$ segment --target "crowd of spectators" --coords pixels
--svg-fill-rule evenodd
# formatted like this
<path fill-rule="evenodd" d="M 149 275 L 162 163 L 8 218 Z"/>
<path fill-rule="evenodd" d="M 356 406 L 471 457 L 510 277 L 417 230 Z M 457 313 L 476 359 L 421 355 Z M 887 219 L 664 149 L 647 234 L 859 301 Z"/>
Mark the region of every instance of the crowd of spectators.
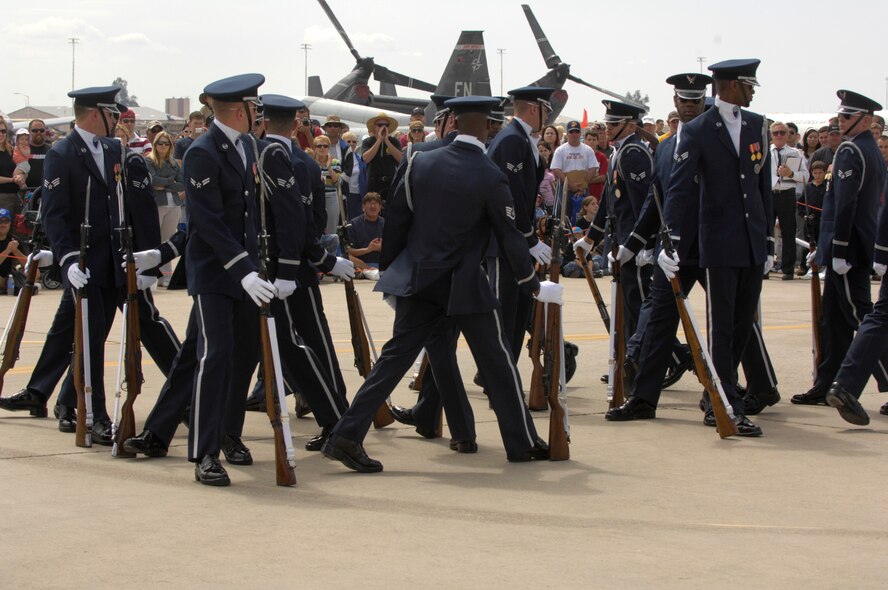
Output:
<path fill-rule="evenodd" d="M 399 133 L 397 120 L 381 112 L 366 122 L 366 129 L 351 130 L 339 117 L 330 114 L 322 125 L 307 109 L 300 110 L 292 141 L 318 162 L 324 184 L 326 220 L 322 241 L 331 249 L 338 249 L 337 229 L 344 217 L 348 224 L 352 260 L 365 278 L 376 278 L 385 203 L 398 164 L 411 144 L 428 141 L 424 109 L 414 108 L 406 132 Z M 833 155 L 843 139 L 836 120 L 832 118 L 827 126 L 806 129 L 803 133 L 791 122 L 774 121 L 771 126 L 772 180 L 774 189 L 778 271 L 786 278 L 806 275 L 804 252 L 795 248 L 794 237 L 816 242 L 824 193 L 829 179 Z M 572 240 L 591 224 L 603 192 L 613 151 L 606 124 L 594 121 L 584 127 L 575 120 L 564 125 L 546 125 L 537 136 L 537 146 L 544 171 L 538 194 L 537 218 L 555 214 L 561 182 L 567 183 L 566 234 Z M 142 138 L 136 131 L 139 126 L 132 109 L 123 113 L 113 133 L 131 150 L 145 157 L 151 177 L 163 240 L 170 238 L 184 221 L 183 157 L 193 141 L 207 131 L 213 111 L 205 107 L 190 114 L 183 129 L 167 129 L 160 121 L 149 121 Z M 21 191 L 26 188 L 39 186 L 45 155 L 49 147 L 45 122 L 36 119 L 12 138 L 8 124 L 0 119 L 0 207 L 14 217 L 22 208 Z M 673 111 L 664 119 L 645 117 L 638 130 L 651 149 L 677 131 L 679 115 Z M 877 116 L 871 131 L 878 139 L 879 146 L 888 167 L 888 135 L 884 135 L 884 120 Z M 563 275 L 582 278 L 584 265 L 579 265 L 567 247 Z M 600 248 L 587 259 L 597 273 L 608 271 Z M 258 138 L 264 133 L 260 119 L 252 128 Z M 782 232 L 786 235 L 786 256 L 782 252 Z M 158 285 L 166 285 L 170 268 Z"/>

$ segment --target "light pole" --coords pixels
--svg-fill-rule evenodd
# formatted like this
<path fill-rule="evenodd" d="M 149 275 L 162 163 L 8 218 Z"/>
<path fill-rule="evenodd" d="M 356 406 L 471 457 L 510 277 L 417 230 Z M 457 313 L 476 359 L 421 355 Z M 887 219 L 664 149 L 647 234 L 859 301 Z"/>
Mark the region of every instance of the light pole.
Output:
<path fill-rule="evenodd" d="M 503 73 L 503 56 L 506 51 L 506 48 L 498 48 L 497 53 L 499 54 L 500 62 L 500 95 L 504 97 Z"/>
<path fill-rule="evenodd" d="M 72 73 L 71 90 L 73 91 L 75 87 L 75 51 L 76 45 L 80 42 L 79 38 L 72 37 L 67 40 L 72 46 Z"/>
<path fill-rule="evenodd" d="M 699 70 L 702 75 L 703 72 L 703 64 L 706 60 L 707 59 L 703 56 L 699 56 L 698 55 L 697 60 L 699 64 Z"/>
<path fill-rule="evenodd" d="M 311 49 L 311 44 L 306 43 L 299 45 L 304 52 L 304 57 L 305 91 L 305 95 L 308 96 L 308 74 L 307 70 L 308 64 L 308 53 Z"/>
<path fill-rule="evenodd" d="M 26 108 L 30 108 L 30 100 L 29 95 L 22 93 L 17 92 L 13 92 L 14 95 L 17 95 L 25 97 L 26 101 Z"/>

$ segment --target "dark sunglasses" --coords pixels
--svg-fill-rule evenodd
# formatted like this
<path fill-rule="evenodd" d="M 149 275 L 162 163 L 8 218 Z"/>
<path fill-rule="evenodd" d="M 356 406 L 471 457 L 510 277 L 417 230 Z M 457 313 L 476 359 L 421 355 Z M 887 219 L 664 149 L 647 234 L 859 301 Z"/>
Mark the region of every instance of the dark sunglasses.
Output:
<path fill-rule="evenodd" d="M 0 128 L 0 133 L 6 133 L 7 131 L 7 129 L 5 128 Z"/>
<path fill-rule="evenodd" d="M 782 136 L 787 134 L 787 132 L 783 130 L 776 130 L 771 132 L 772 136 Z"/>
<path fill-rule="evenodd" d="M 376 124 L 376 127 L 388 127 L 388 123 L 380 122 Z"/>
<path fill-rule="evenodd" d="M 162 141 L 155 144 L 158 146 L 169 146 L 172 144 L 169 142 Z"/>
<path fill-rule="evenodd" d="M 320 144 L 315 146 L 317 150 L 318 149 L 323 148 L 327 150 L 330 146 L 327 144 Z"/>
<path fill-rule="evenodd" d="M 34 128 L 29 130 L 30 133 L 44 133 L 46 132 L 46 128 Z"/>
<path fill-rule="evenodd" d="M 134 123 L 135 121 L 135 119 L 129 118 L 128 118 L 121 119 L 121 122 L 126 123 Z"/>

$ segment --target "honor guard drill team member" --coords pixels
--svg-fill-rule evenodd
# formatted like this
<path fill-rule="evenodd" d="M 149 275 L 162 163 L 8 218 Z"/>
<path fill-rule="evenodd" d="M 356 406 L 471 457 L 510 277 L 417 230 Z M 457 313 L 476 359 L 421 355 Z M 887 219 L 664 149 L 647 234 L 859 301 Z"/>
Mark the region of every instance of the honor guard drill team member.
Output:
<path fill-rule="evenodd" d="M 762 430 L 745 416 L 745 404 L 737 383 L 737 370 L 743 350 L 750 337 L 760 294 L 762 277 L 773 265 L 773 217 L 767 123 L 763 116 L 742 109 L 750 104 L 757 81 L 755 75 L 760 61 L 756 59 L 740 59 L 720 62 L 709 67 L 715 80 L 717 96 L 715 107 L 683 126 L 664 206 L 665 225 L 670 229 L 677 250 L 673 255 L 661 250 L 660 264 L 673 274 L 682 259 L 688 255 L 696 237 L 701 269 L 705 269 L 706 278 L 709 346 L 715 370 L 736 417 L 740 436 L 761 436 Z M 688 228 L 684 221 L 699 202 L 699 220 L 696 228 Z"/>
<path fill-rule="evenodd" d="M 74 338 L 74 318 L 73 291 L 64 289 L 59 305 L 40 355 L 25 389 L 8 398 L 0 398 L 0 408 L 15 411 L 29 410 L 32 416 L 47 416 L 46 403 L 58 383 L 65 374 L 71 359 L 71 349 Z M 152 222 L 156 218 L 148 171 L 143 159 L 127 149 L 124 165 L 124 173 L 120 178 L 126 201 L 129 223 L 133 230 L 134 248 L 155 248 L 160 240 L 159 225 Z M 149 288 L 156 280 L 156 271 L 154 275 L 140 274 L 138 278 L 139 321 L 141 341 L 162 373 L 166 375 L 181 344 L 172 327 L 158 312 Z M 76 428 L 73 382 L 70 377 L 64 381 L 55 413 L 59 420 L 59 431 L 74 432 Z M 49 250 L 32 256 L 42 266 L 52 265 L 52 259 Z M 125 295 L 118 297 L 118 307 L 122 306 Z M 117 208 L 116 195 L 110 206 Z M 97 438 L 97 442 L 105 442 L 103 438 Z M 125 286 L 120 286 L 121 292 L 125 292 Z"/>
<path fill-rule="evenodd" d="M 547 302 L 561 303 L 562 286 L 537 282 L 525 239 L 516 227 L 507 178 L 484 155 L 489 110 L 496 100 L 489 97 L 459 97 L 446 102 L 455 111 L 460 134 L 449 146 L 417 155 L 390 200 L 386 225 L 400 226 L 397 256 L 377 285 L 377 290 L 396 295 L 396 314 L 392 337 L 349 408 L 321 449 L 324 454 L 359 472 L 379 472 L 384 466 L 366 455 L 362 443 L 376 410 L 409 369 L 426 340 L 452 316 L 465 337 L 486 381 L 509 461 L 525 461 L 548 458 L 548 446 L 539 439 L 524 401 L 519 377 L 491 288 L 480 266 L 492 231 L 501 247 L 499 251 L 524 290 Z M 438 228 L 429 234 L 428 227 Z"/>
<path fill-rule="evenodd" d="M 633 340 L 637 339 L 638 367 L 628 398 L 622 407 L 610 409 L 604 417 L 612 421 L 620 421 L 655 418 L 665 372 L 675 353 L 673 337 L 679 325 L 679 316 L 669 280 L 673 275 L 656 266 L 650 292 L 642 307 L 642 317 Z M 681 137 L 683 126 L 703 113 L 707 86 L 712 82 L 712 78 L 704 74 L 689 73 L 670 76 L 666 82 L 674 87 L 674 103 L 680 119 L 676 132 L 660 144 L 655 155 L 655 172 L 647 198 L 632 233 L 624 246 L 637 254 L 649 243 L 641 237 L 654 235 L 661 223 L 660 210 L 653 197 L 660 199 L 660 208 L 665 194 L 664 185 L 668 185 Z M 747 413 L 759 413 L 763 404 L 771 405 L 780 399 L 776 391 L 776 378 L 761 337 L 751 337 L 742 360 L 749 392 L 746 397 Z M 672 233 L 681 233 L 691 245 L 680 262 L 680 278 L 684 292 L 688 293 L 697 281 L 705 285 L 705 272 L 700 268 L 698 246 L 699 204 L 687 208 L 680 228 L 674 228 Z M 776 401 L 764 394 L 776 393 Z"/>
<path fill-rule="evenodd" d="M 305 103 L 286 96 L 271 94 L 259 97 L 263 106 L 265 142 L 258 142 L 261 166 L 260 171 L 266 183 L 266 225 L 270 238 L 269 280 L 273 279 L 278 296 L 270 303 L 275 318 L 283 373 L 288 384 L 293 384 L 306 399 L 322 432 L 306 444 L 306 450 L 318 451 L 325 438 L 347 407 L 344 395 L 339 393 L 326 365 L 319 360 L 320 354 L 305 344 L 291 318 L 311 315 L 306 307 L 293 306 L 302 264 L 309 266 L 308 260 L 314 260 L 318 271 L 330 271 L 336 265 L 340 266 L 339 274 L 348 280 L 348 268 L 354 270 L 350 262 L 328 254 L 316 239 L 311 210 L 304 205 L 302 193 L 291 158 L 293 144 L 290 138 L 297 124 L 296 113 Z M 258 358 L 258 354 L 237 372 L 241 384 L 234 383 L 233 392 L 241 391 L 245 396 Z M 226 434 L 240 437 L 240 430 Z M 302 262 L 303 252 L 309 253 L 307 260 Z M 312 267 L 309 274 L 316 275 L 316 270 Z"/>
<path fill-rule="evenodd" d="M 208 485 L 228 485 L 230 480 L 218 457 L 224 434 L 241 422 L 246 397 L 244 391 L 232 392 L 232 359 L 255 354 L 258 347 L 258 306 L 260 301 L 269 302 L 275 294 L 274 285 L 258 277 L 257 170 L 247 134 L 256 116 L 257 89 L 265 81 L 261 74 L 244 74 L 213 82 L 203 90 L 214 108 L 215 118 L 210 130 L 193 142 L 184 159 L 188 237 L 186 248 L 189 293 L 194 301 L 185 341 L 143 433 L 123 444 L 131 452 L 160 455 L 165 453 L 185 404 L 181 390 L 192 389 L 188 450 L 189 460 L 196 463 L 195 478 Z M 252 462 L 249 452 L 240 440 L 225 437 L 226 458 L 242 465 Z"/>
<path fill-rule="evenodd" d="M 443 405 L 440 389 L 445 389 L 449 392 L 447 408 L 443 408 L 447 416 L 447 424 L 451 434 L 451 448 L 460 452 L 475 452 L 477 448 L 473 413 L 461 377 L 456 356 L 458 329 L 455 322 L 450 321 L 448 326 L 437 331 L 425 345 L 431 368 L 423 378 L 416 404 L 411 409 L 392 404 L 390 411 L 393 418 L 401 423 L 414 426 L 417 433 L 427 439 L 436 438 Z M 435 94 L 430 97 L 436 107 L 435 126 L 438 139 L 419 143 L 409 143 L 395 177 L 395 188 L 404 176 L 412 154 L 435 150 L 450 145 L 458 134 L 455 114 L 444 104 L 453 97 Z M 400 228 L 390 225 L 388 230 L 383 229 L 383 249 L 379 266 L 384 271 L 401 251 L 384 244 L 400 244 L 402 237 L 394 234 Z"/>
<path fill-rule="evenodd" d="M 614 152 L 611 158 L 603 194 L 605 202 L 600 208 L 584 239 L 577 241 L 577 247 L 582 248 L 587 256 L 595 243 L 603 238 L 605 223 L 615 222 L 614 230 L 619 244 L 626 243 L 632 235 L 633 228 L 646 198 L 653 174 L 653 160 L 649 149 L 635 133 L 639 116 L 645 112 L 643 108 L 634 105 L 611 100 L 601 101 L 606 108 L 605 119 L 609 137 L 614 143 Z M 622 286 L 624 313 L 623 335 L 627 339 L 635 333 L 642 302 L 646 298 L 653 270 L 653 236 L 638 237 L 647 244 L 636 256 L 630 249 L 621 246 L 617 254 L 620 264 L 620 279 Z"/>
<path fill-rule="evenodd" d="M 120 106 L 113 100 L 120 88 L 111 86 L 86 88 L 68 93 L 74 100 L 75 129 L 67 138 L 53 146 L 46 156 L 41 212 L 47 237 L 63 275 L 65 289 L 83 288 L 88 299 L 89 322 L 87 335 L 91 352 L 89 361 L 93 377 L 93 440 L 99 444 L 111 445 L 111 423 L 106 411 L 103 381 L 104 343 L 112 325 L 125 279 L 119 256 L 120 244 L 117 230 L 120 226 L 116 180 L 122 160 L 120 144 L 108 138 Z M 70 373 L 60 393 L 61 416 L 69 416 L 76 403 L 72 378 Z M 81 239 L 81 225 L 86 217 L 90 225 L 85 273 L 77 265 Z M 70 308 L 72 338 L 60 346 L 73 342 L 73 296 L 64 303 Z"/>
<path fill-rule="evenodd" d="M 550 99 L 554 89 L 534 86 L 516 89 L 508 92 L 514 103 L 514 116 L 510 124 L 502 129 L 490 143 L 487 155 L 507 177 L 513 203 L 515 224 L 526 240 L 530 253 L 537 262 L 544 265 L 551 261 L 551 248 L 537 238 L 534 217 L 538 189 L 543 177 L 543 172 L 535 139 L 530 135 L 541 130 L 551 109 Z M 488 275 L 501 305 L 504 327 L 509 339 L 513 356 L 517 360 L 523 346 L 531 310 L 531 297 L 525 293 L 519 281 L 524 277 L 513 275 L 511 267 L 501 257 L 496 248 L 496 244 L 493 240 L 486 261 Z"/>
<path fill-rule="evenodd" d="M 813 405 L 829 403 L 840 408 L 857 408 L 855 398 L 860 395 L 869 374 L 874 374 L 879 382 L 879 391 L 885 391 L 885 370 L 888 364 L 884 348 L 880 350 L 875 341 L 864 354 L 863 348 L 879 325 L 878 315 L 868 326 L 860 343 L 849 351 L 855 331 L 872 309 L 870 280 L 874 252 L 884 255 L 876 246 L 876 223 L 881 191 L 884 187 L 885 164 L 869 129 L 874 111 L 882 109 L 878 103 L 855 92 L 838 90 L 841 105 L 838 111 L 839 126 L 846 140 L 837 148 L 832 165 L 832 177 L 824 198 L 820 237 L 816 251 L 808 256 L 816 257 L 817 264 L 827 268 L 822 301 L 821 330 L 822 361 L 817 368 L 814 385 L 809 391 L 792 397 L 792 403 Z M 828 401 L 827 392 L 835 380 L 837 387 Z"/>

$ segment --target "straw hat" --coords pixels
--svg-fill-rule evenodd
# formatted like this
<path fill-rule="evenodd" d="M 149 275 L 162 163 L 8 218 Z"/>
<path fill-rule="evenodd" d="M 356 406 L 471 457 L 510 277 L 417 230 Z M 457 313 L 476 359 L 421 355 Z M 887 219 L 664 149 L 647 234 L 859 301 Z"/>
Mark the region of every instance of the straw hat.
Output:
<path fill-rule="evenodd" d="M 379 114 L 366 121 L 368 131 L 371 135 L 375 135 L 377 122 L 384 120 L 386 121 L 390 132 L 398 127 L 398 121 L 392 117 L 381 111 Z"/>

